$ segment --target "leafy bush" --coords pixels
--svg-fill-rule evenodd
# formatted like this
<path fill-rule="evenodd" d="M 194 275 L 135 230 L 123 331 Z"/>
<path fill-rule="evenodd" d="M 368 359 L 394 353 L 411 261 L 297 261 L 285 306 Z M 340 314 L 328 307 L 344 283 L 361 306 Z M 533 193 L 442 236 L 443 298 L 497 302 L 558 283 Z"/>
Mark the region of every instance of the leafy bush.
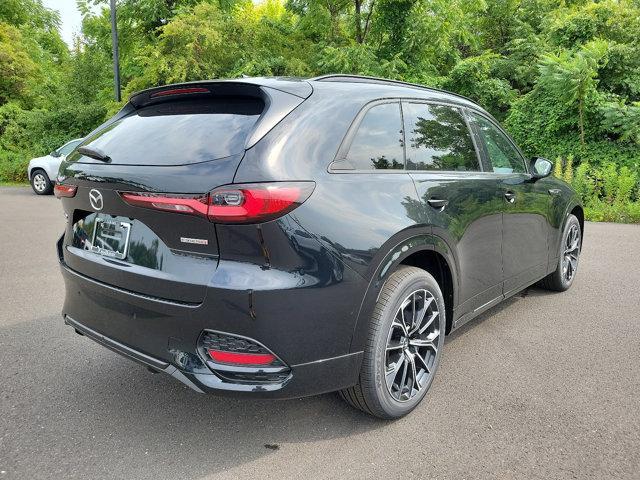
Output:
<path fill-rule="evenodd" d="M 599 222 L 630 223 L 640 223 L 640 202 L 625 204 L 616 204 L 612 205 L 601 202 L 596 202 L 585 208 L 585 215 L 587 220 Z"/>
<path fill-rule="evenodd" d="M 587 162 L 580 164 L 574 172 L 572 168 L 572 162 L 570 158 L 565 159 L 557 158 L 553 175 L 570 183 L 582 199 L 585 209 L 586 220 L 628 223 L 640 223 L 640 185 L 638 181 L 638 175 L 625 166 L 619 167 L 612 163 L 607 163 L 601 167 L 593 167 Z"/>
<path fill-rule="evenodd" d="M 72 107 L 66 106 L 53 110 L 24 110 L 14 103 L 8 103 L 0 107 L 0 182 L 26 181 L 26 166 L 30 158 L 44 155 L 59 147 L 71 139 L 83 136 L 104 120 L 106 115 L 106 107 L 101 104 L 92 104 Z"/>
<path fill-rule="evenodd" d="M 0 150 L 0 180 L 6 182 L 23 182 L 27 181 L 27 165 L 30 159 L 21 155 Z"/>

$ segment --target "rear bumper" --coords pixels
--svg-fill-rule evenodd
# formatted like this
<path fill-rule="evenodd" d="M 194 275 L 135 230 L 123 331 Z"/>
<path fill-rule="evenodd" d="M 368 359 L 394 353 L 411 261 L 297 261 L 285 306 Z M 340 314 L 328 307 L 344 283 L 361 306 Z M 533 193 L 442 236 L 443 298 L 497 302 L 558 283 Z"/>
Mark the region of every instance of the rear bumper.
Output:
<path fill-rule="evenodd" d="M 66 296 L 63 311 L 64 321 L 78 332 L 119 354 L 154 370 L 167 373 L 199 393 L 236 393 L 269 398 L 293 398 L 324 393 L 348 387 L 357 382 L 363 352 L 349 352 L 350 335 L 353 329 L 343 298 L 349 292 L 336 295 L 332 286 L 310 289 L 254 291 L 250 297 L 256 316 L 247 315 L 247 290 L 223 290 L 212 283 L 203 302 L 199 304 L 177 302 L 143 295 L 94 280 L 71 269 L 64 263 L 61 240 L 58 244 L 61 269 L 66 287 Z M 264 344 L 279 356 L 289 368 L 289 375 L 276 381 L 236 381 L 212 371 L 198 349 L 197 342 L 203 330 L 216 330 L 252 338 Z M 304 296 L 304 310 L 296 307 L 299 296 Z M 348 291 L 349 284 L 341 283 L 335 286 Z M 334 302 L 327 302 L 328 297 L 336 298 Z"/>
<path fill-rule="evenodd" d="M 278 399 L 294 398 L 325 393 L 348 387 L 356 383 L 362 357 L 362 351 L 341 356 L 293 366 L 290 375 L 285 381 L 277 383 L 235 383 L 229 382 L 212 373 L 200 373 L 184 371 L 169 363 L 134 349 L 102 334 L 65 315 L 64 319 L 66 324 L 74 328 L 76 332 L 125 357 L 156 371 L 168 374 L 198 393 L 246 393 L 252 396 Z"/>
<path fill-rule="evenodd" d="M 199 393 L 205 393 L 200 388 L 188 379 L 175 367 L 161 360 L 145 354 L 101 334 L 78 322 L 65 314 L 64 318 L 65 324 L 74 328 L 76 332 L 125 357 L 155 370 L 169 374 Z"/>

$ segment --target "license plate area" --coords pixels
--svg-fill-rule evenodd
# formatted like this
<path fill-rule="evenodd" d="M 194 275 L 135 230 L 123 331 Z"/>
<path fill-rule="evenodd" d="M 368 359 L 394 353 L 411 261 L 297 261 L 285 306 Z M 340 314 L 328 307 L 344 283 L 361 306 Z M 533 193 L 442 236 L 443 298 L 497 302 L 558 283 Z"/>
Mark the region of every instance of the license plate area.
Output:
<path fill-rule="evenodd" d="M 131 231 L 131 223 L 121 221 L 116 219 L 100 217 L 98 216 L 95 221 L 95 226 L 90 250 L 101 255 L 118 259 L 125 259 L 128 252 L 129 239 Z"/>

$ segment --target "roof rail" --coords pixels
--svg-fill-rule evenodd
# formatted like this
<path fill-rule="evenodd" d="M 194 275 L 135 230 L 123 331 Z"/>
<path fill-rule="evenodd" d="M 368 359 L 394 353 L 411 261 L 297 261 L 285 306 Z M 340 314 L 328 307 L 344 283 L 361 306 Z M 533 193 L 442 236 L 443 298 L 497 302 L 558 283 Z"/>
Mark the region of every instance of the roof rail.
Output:
<path fill-rule="evenodd" d="M 328 74 L 308 79 L 311 81 L 336 81 L 369 83 L 387 85 L 398 85 L 416 88 L 443 93 L 455 96 L 476 104 L 476 102 L 466 96 L 435 87 L 431 87 L 419 84 L 401 81 L 369 76 L 348 74 Z"/>

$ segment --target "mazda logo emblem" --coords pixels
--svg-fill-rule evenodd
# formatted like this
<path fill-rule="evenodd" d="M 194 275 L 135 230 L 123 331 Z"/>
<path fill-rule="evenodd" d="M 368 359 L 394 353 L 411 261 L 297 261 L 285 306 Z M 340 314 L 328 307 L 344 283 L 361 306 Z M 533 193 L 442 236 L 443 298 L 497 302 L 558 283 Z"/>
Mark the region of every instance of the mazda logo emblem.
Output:
<path fill-rule="evenodd" d="M 100 191 L 96 190 L 97 189 L 92 189 L 89 193 L 89 198 L 91 206 L 97 211 L 101 210 L 103 207 L 103 197 Z"/>

